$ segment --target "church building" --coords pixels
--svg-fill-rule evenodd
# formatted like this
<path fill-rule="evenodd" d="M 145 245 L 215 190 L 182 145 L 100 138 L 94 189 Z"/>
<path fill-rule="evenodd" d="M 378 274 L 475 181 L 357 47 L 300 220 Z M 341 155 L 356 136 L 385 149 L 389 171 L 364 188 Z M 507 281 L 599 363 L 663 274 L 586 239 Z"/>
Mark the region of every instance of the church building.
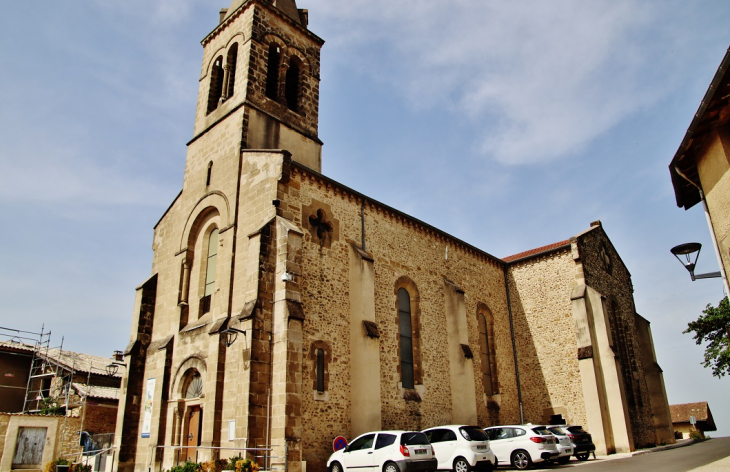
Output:
<path fill-rule="evenodd" d="M 154 228 L 152 274 L 137 289 L 115 436 L 119 471 L 165 470 L 182 461 L 232 457 L 246 447 L 262 467 L 323 472 L 335 436 L 351 439 L 363 432 L 386 429 L 420 430 L 443 424 L 501 425 L 531 422 L 581 424 L 592 434 L 598 453 L 627 452 L 637 447 L 675 441 L 661 371 L 655 359 L 649 323 L 636 313 L 630 274 L 601 225 L 595 221 L 583 234 L 503 260 L 321 174 L 321 142 L 318 137 L 320 50 L 324 41 L 308 30 L 308 12 L 297 7 L 295 0 L 235 0 L 220 14 L 220 23 L 205 37 L 194 131 L 188 146 L 183 188 Z"/>

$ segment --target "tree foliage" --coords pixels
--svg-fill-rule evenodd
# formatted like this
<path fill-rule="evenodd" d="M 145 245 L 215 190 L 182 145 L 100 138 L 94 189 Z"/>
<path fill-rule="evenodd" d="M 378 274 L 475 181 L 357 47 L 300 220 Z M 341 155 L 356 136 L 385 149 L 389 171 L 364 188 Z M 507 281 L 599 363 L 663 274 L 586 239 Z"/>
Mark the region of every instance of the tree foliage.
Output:
<path fill-rule="evenodd" d="M 708 343 L 705 349 L 703 366 L 707 368 L 711 366 L 713 375 L 720 378 L 730 373 L 730 303 L 726 296 L 715 308 L 710 303 L 696 321 L 690 322 L 684 333 L 694 333 L 693 337 L 698 345 Z"/>

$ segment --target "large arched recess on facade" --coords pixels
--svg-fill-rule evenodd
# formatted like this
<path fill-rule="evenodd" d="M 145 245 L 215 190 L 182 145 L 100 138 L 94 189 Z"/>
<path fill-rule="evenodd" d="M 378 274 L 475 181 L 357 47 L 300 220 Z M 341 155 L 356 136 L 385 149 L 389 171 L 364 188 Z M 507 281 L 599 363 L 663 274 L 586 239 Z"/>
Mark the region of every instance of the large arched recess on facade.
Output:
<path fill-rule="evenodd" d="M 202 214 L 215 210 L 219 213 L 221 225 L 220 233 L 231 227 L 233 223 L 230 219 L 230 209 L 228 200 L 222 192 L 212 192 L 200 199 L 188 217 L 185 226 L 184 230 L 181 236 L 180 251 L 187 250 L 192 231 Z"/>
<path fill-rule="evenodd" d="M 185 399 L 185 392 L 183 391 L 185 378 L 188 371 L 193 370 L 197 370 L 204 382 L 207 376 L 207 367 L 205 361 L 200 357 L 196 355 L 193 355 L 184 360 L 177 368 L 172 378 L 172 381 L 170 387 L 169 398 L 173 400 Z"/>

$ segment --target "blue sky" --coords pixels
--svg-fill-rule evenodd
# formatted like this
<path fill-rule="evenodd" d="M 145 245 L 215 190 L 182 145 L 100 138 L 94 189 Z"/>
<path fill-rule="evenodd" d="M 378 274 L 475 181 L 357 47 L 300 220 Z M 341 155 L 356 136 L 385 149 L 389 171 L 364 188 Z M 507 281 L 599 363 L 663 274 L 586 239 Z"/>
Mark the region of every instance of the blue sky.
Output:
<path fill-rule="evenodd" d="M 651 321 L 658 360 L 663 370 L 670 404 L 708 400 L 722 437 L 730 434 L 730 378 L 716 379 L 700 365 L 704 349 L 681 331 L 710 303 L 716 304 L 723 296 L 720 279 L 693 281 L 668 251 L 675 244 L 697 240 L 704 245 L 697 272 L 718 271 L 702 209 L 677 209 L 667 168 L 730 42 L 730 3 L 723 1 L 600 1 L 368 0 L 299 0 L 298 6 L 310 10 L 310 29 L 327 41 L 322 52 L 320 119 L 324 174 L 501 257 L 571 237 L 599 218 L 632 274 L 637 312 Z M 135 287 L 150 275 L 152 228 L 181 188 L 187 140 L 191 139 L 202 52 L 200 41 L 217 23 L 218 12 L 228 1 L 192 0 L 80 0 L 73 2 L 8 2 L 0 19 L 0 130 L 0 206 L 5 222 L 0 237 L 0 326 L 32 331 L 52 330 L 53 344 L 102 356 L 125 347 L 129 336 Z"/>

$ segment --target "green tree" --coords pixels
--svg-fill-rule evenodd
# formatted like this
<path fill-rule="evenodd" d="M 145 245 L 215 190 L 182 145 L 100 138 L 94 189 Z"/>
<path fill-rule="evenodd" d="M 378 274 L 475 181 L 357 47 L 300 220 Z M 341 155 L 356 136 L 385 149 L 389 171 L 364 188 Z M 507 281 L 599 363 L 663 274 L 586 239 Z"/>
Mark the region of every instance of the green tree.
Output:
<path fill-rule="evenodd" d="M 704 368 L 712 367 L 713 375 L 719 378 L 730 373 L 730 303 L 726 296 L 715 308 L 709 303 L 696 321 L 690 322 L 684 333 L 694 333 L 693 337 L 698 345 L 705 342 L 709 343 L 705 350 L 704 357 Z"/>

